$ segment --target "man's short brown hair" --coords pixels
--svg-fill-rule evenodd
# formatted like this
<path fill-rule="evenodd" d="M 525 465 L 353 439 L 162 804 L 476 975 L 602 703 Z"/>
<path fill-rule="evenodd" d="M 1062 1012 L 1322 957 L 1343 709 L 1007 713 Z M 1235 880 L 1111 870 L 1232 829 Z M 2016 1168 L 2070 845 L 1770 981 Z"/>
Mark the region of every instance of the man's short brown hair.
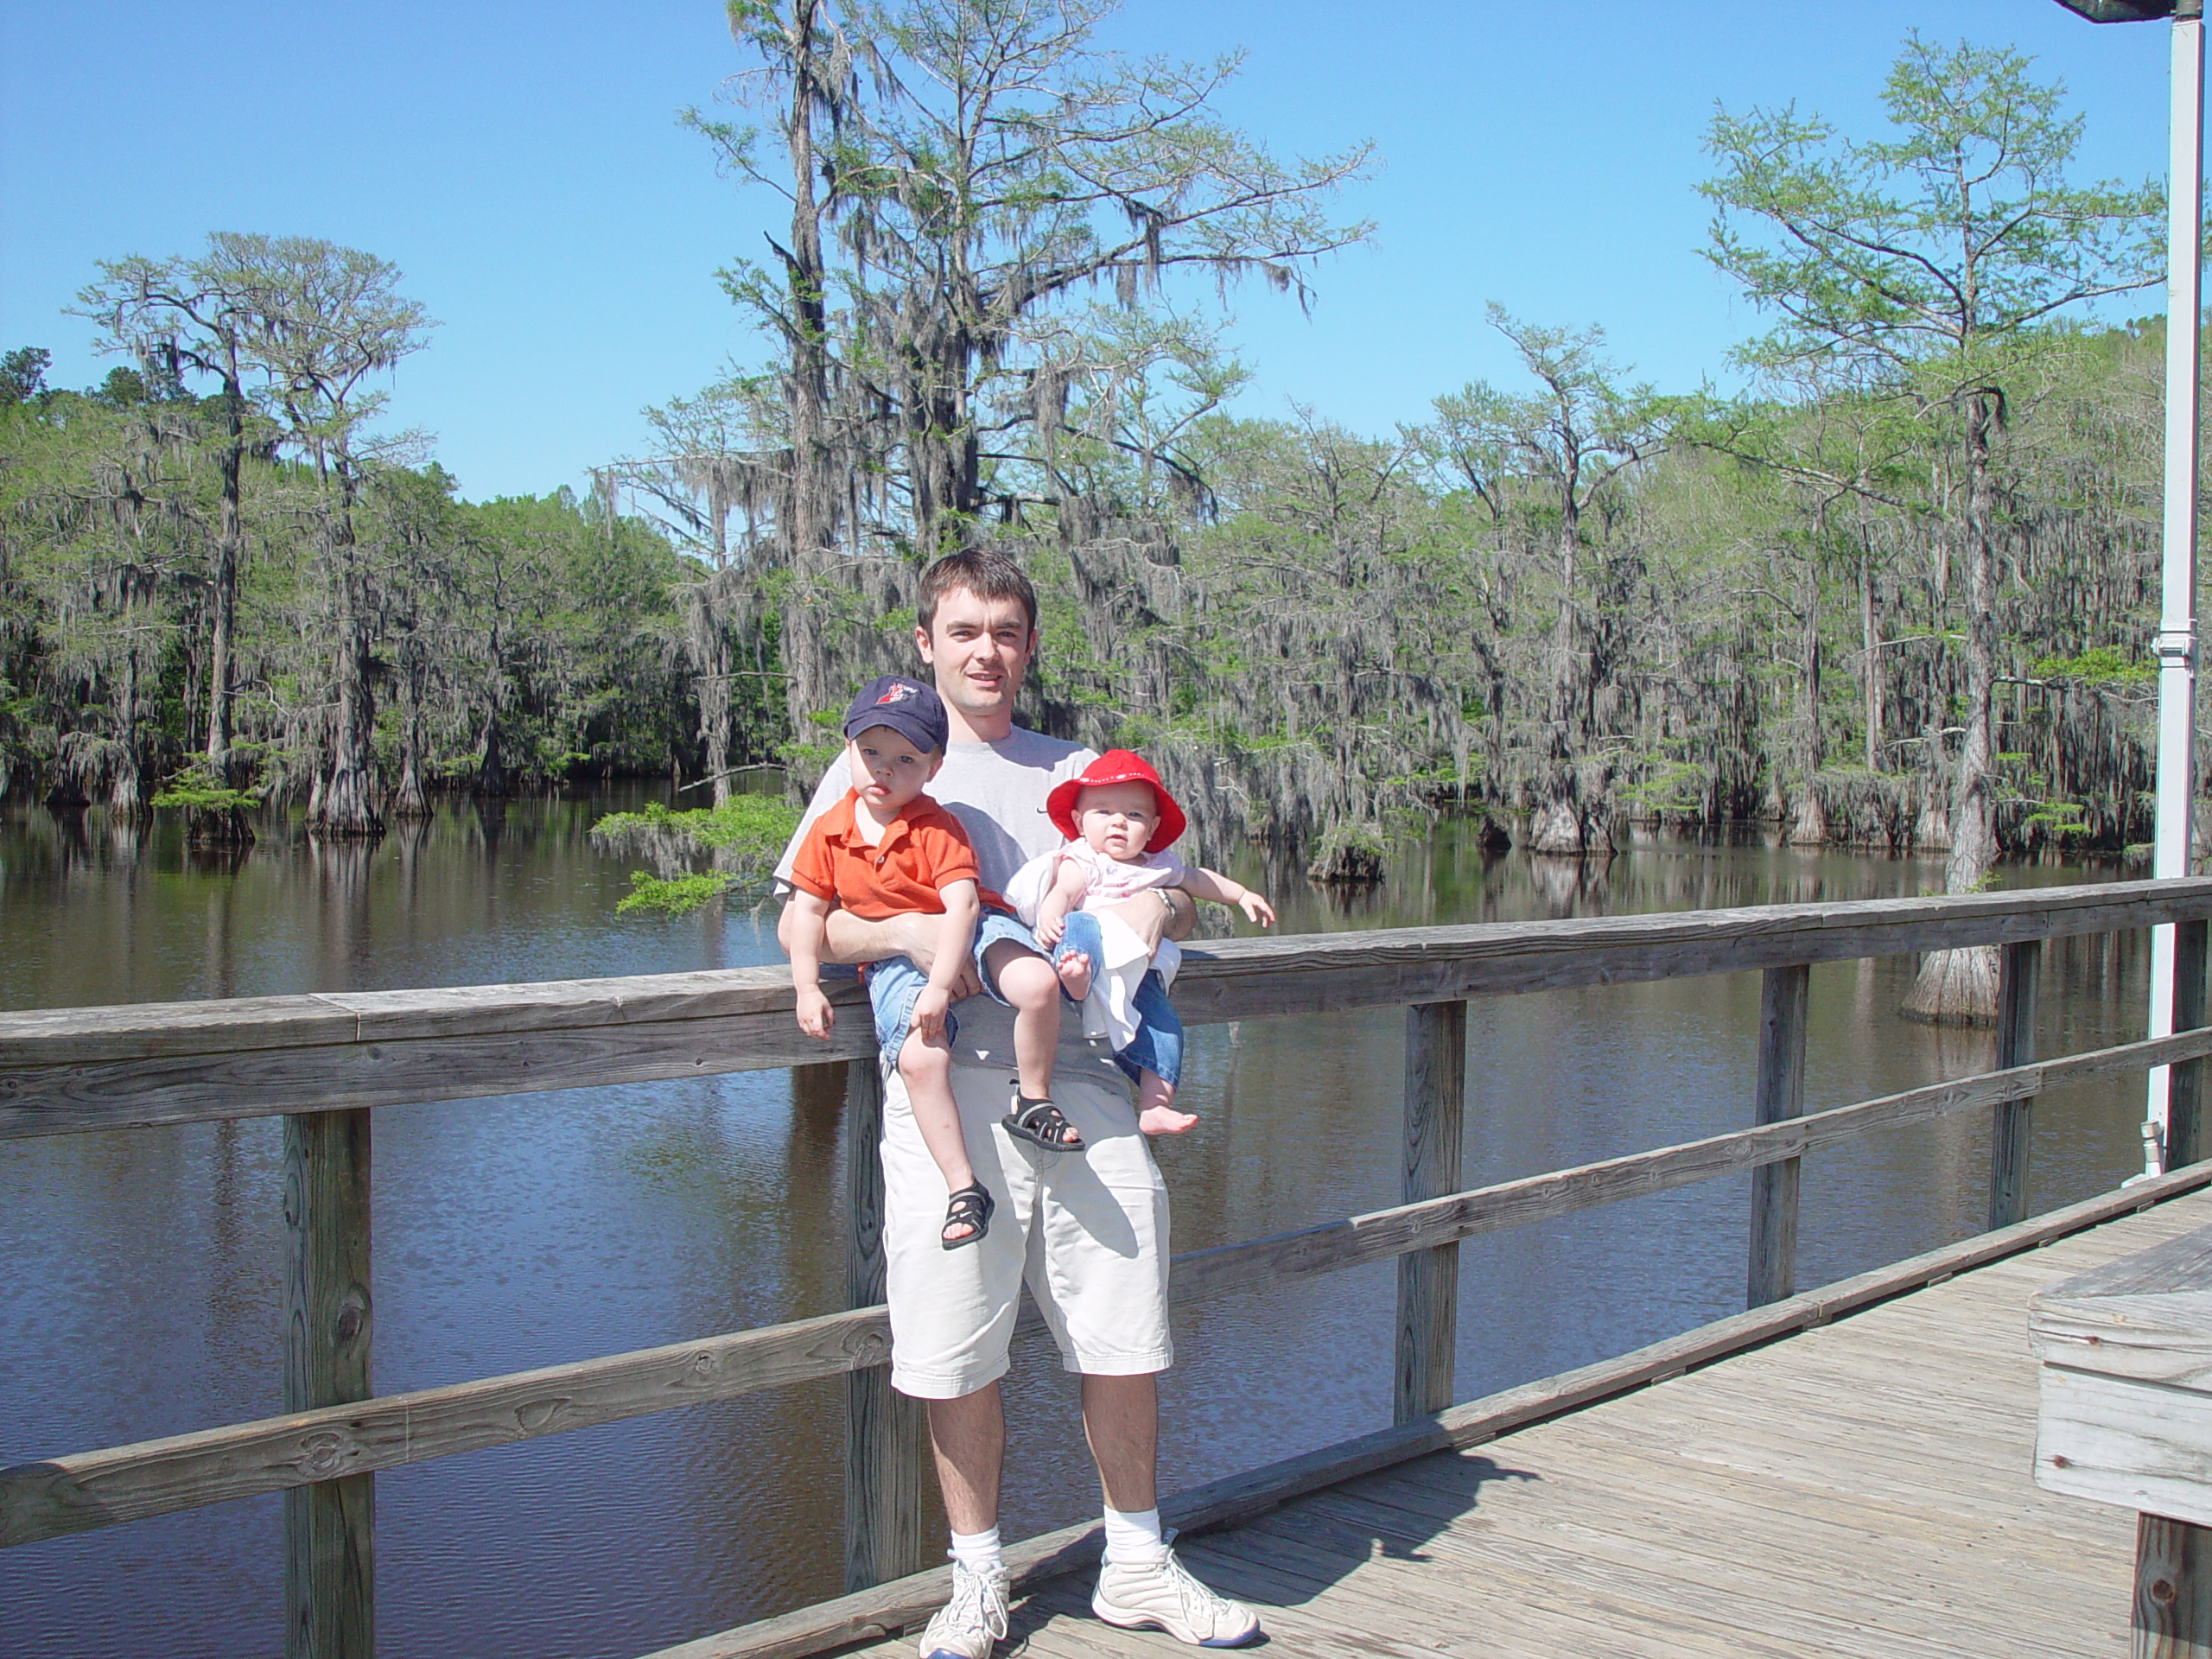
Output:
<path fill-rule="evenodd" d="M 965 589 L 984 601 L 1019 600 L 1025 608 L 1029 631 L 1033 633 L 1038 626 L 1038 604 L 1033 586 L 1016 565 L 1002 555 L 988 551 L 970 550 L 944 556 L 928 567 L 923 574 L 917 623 L 925 634 L 931 633 L 938 603 L 946 592 Z"/>

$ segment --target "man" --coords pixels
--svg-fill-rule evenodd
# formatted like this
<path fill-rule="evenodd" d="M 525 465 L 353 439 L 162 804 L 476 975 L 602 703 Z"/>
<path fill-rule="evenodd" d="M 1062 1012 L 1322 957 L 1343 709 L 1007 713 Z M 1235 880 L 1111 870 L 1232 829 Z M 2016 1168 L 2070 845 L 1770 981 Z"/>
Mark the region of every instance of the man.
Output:
<path fill-rule="evenodd" d="M 953 1594 L 921 1638 L 923 1659 L 985 1659 L 1007 1627 L 1007 1582 L 996 1525 L 1005 1433 L 1000 1387 L 1025 1275 L 1070 1370 L 1080 1375 L 1084 1421 L 1104 1495 L 1106 1550 L 1093 1611 L 1117 1626 L 1161 1629 L 1183 1642 L 1229 1648 L 1259 1639 L 1256 1614 L 1211 1592 L 1183 1569 L 1161 1533 L 1156 1502 L 1157 1374 L 1173 1361 L 1166 1313 L 1168 1203 L 1122 1074 L 1065 1020 L 1052 1096 L 1084 1141 L 1083 1151 L 1052 1154 L 1026 1150 L 999 1128 L 1014 1086 L 1011 1014 L 985 997 L 971 961 L 953 987 L 961 1004 L 952 1080 L 970 1157 L 1001 1218 L 974 1249 L 947 1253 L 938 1239 L 944 1184 L 924 1148 L 895 1071 L 887 1075 L 884 1112 L 885 1243 L 895 1389 L 925 1401 L 934 1459 L 952 1535 Z M 950 747 L 931 792 L 969 831 L 985 887 L 1002 892 L 1022 862 L 1061 843 L 1045 810 L 1050 790 L 1096 758 L 1090 750 L 1014 726 L 1014 697 L 1038 644 L 1035 593 L 1016 567 L 995 555 L 969 552 L 941 558 L 925 573 L 915 641 L 950 717 Z M 932 930 L 906 915 L 873 923 L 838 911 L 829 917 L 823 959 L 851 963 L 903 954 L 929 971 Z M 1152 893 L 1132 900 L 1126 918 L 1148 943 L 1188 929 L 1194 910 L 1186 895 Z M 806 822 L 841 799 L 849 785 L 842 764 L 833 763 L 813 798 Z"/>

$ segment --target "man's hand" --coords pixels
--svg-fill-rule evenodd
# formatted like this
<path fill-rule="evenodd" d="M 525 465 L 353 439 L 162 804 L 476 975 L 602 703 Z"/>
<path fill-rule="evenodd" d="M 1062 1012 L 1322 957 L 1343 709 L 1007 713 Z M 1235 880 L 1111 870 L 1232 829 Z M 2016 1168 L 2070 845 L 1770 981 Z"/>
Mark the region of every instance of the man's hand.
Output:
<path fill-rule="evenodd" d="M 1148 951 L 1155 951 L 1162 938 L 1180 938 L 1187 935 L 1195 915 L 1195 904 L 1178 889 L 1156 888 L 1143 892 L 1110 908 L 1139 938 Z"/>
<path fill-rule="evenodd" d="M 1258 925 L 1271 927 L 1275 924 L 1276 915 L 1268 901 L 1262 895 L 1246 889 L 1236 903 L 1248 919 Z"/>
<path fill-rule="evenodd" d="M 830 1036 L 834 1027 L 835 1013 L 828 999 L 818 985 L 801 986 L 796 988 L 797 1015 L 799 1026 L 806 1034 L 826 1041 Z"/>
<path fill-rule="evenodd" d="M 942 1044 L 945 1039 L 946 1014 L 952 998 L 946 990 L 934 985 L 928 985 L 919 993 L 913 1006 L 911 1024 L 913 1030 L 931 1044 Z"/>

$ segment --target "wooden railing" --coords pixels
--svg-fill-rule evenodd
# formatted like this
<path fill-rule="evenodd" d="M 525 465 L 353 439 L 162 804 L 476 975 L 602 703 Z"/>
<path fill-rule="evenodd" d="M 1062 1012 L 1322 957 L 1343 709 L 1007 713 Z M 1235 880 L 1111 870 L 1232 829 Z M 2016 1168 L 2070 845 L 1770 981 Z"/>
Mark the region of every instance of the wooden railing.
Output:
<path fill-rule="evenodd" d="M 846 1566 L 856 1590 L 920 1568 L 924 1445 L 918 1408 L 888 1389 L 880 1243 L 878 1073 L 865 1019 L 842 1020 L 828 1047 L 798 1032 L 786 972 L 767 968 L 617 979 L 0 1014 L 0 1139 L 272 1115 L 285 1116 L 284 1415 L 0 1469 L 0 1547 L 271 1491 L 285 1493 L 287 1653 L 368 1659 L 372 1624 L 373 1474 L 380 1469 L 819 1377 L 847 1376 Z M 1452 1405 L 1458 1241 L 1730 1173 L 1753 1175 L 1746 1305 L 1760 1309 L 1794 1291 L 1800 1160 L 1872 1132 L 1976 1109 L 1993 1112 L 1988 1225 L 2005 1229 L 2025 1217 L 2034 1098 L 2061 1082 L 2171 1065 L 2168 1166 L 2196 1160 L 2212 879 L 1217 943 L 1187 957 L 1176 1001 L 1188 1024 L 1406 1006 L 1403 1201 L 1392 1208 L 1177 1256 L 1171 1282 L 1175 1304 L 1388 1258 L 1399 1261 L 1394 1395 L 1395 1421 L 1417 1427 Z M 846 1073 L 848 1312 L 385 1397 L 370 1395 L 372 1108 L 800 1065 L 818 1087 L 825 1054 Z M 1764 970 L 1752 1128 L 1474 1190 L 1461 1190 L 1467 998 L 1753 969 Z M 1999 947 L 2002 963 L 1995 1071 L 1802 1116 L 1810 965 L 1967 946 Z M 2038 1061 L 2031 1055 L 2036 979 L 2044 940 L 2176 924 L 2176 1036 Z M 703 1643 L 697 1652 L 803 1651 L 874 1626 L 842 1613 L 763 1645 Z M 1414 1432 L 1359 1456 L 1409 1455 L 1429 1444 Z"/>

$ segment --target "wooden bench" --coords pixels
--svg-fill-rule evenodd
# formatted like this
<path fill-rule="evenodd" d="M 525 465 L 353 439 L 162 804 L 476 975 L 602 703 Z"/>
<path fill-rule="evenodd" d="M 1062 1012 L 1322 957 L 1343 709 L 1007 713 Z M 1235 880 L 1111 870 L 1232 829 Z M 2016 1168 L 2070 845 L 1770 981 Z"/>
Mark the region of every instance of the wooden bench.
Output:
<path fill-rule="evenodd" d="M 2212 1656 L 2212 1228 L 2207 1228 L 2073 1277 L 2037 1294 L 2030 1304 L 2031 1339 L 2041 1371 L 2035 1478 L 2046 1490 L 2134 1510 L 2139 1517 L 2133 1617 L 2133 1653 L 2146 1659 Z"/>

